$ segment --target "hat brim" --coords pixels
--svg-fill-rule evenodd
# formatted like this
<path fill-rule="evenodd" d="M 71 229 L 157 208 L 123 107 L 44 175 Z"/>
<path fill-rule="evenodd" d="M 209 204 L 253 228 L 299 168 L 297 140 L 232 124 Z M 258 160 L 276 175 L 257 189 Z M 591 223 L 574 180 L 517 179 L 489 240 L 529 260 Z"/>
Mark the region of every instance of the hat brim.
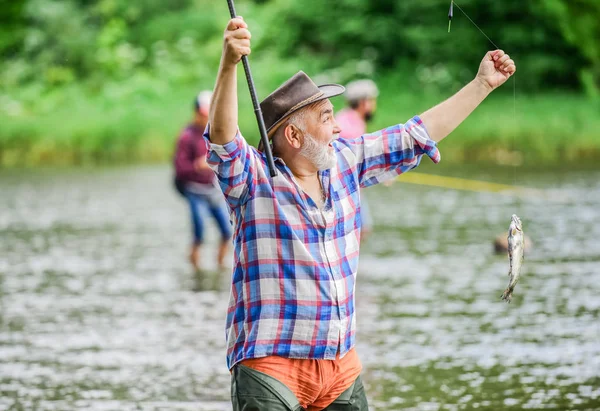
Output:
<path fill-rule="evenodd" d="M 327 84 L 318 86 L 319 89 L 323 94 L 317 98 L 311 100 L 305 104 L 298 105 L 293 111 L 291 111 L 284 117 L 280 119 L 267 129 L 267 135 L 270 140 L 273 135 L 280 125 L 290 116 L 294 113 L 303 108 L 307 106 L 315 103 L 319 101 L 340 95 L 344 93 L 345 89 L 342 85 L 334 84 Z M 263 152 L 262 140 L 259 142 L 258 149 Z"/>

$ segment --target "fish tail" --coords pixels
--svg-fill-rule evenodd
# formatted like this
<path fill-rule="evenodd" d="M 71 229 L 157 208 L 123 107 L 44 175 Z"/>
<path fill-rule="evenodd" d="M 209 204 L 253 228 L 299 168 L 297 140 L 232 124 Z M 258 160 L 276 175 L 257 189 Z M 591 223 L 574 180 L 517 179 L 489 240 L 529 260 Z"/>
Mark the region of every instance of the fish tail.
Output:
<path fill-rule="evenodd" d="M 512 298 L 512 291 L 513 291 L 510 287 L 508 288 L 507 288 L 501 296 L 501 299 L 505 301 L 507 301 L 507 303 L 510 303 Z"/>

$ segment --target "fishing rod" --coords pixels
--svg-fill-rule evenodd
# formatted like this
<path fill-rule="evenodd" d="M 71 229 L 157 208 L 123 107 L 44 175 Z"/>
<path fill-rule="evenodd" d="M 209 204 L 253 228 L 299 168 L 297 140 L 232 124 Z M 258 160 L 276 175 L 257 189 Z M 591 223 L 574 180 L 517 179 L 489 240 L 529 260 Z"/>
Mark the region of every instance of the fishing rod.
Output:
<path fill-rule="evenodd" d="M 272 153 L 267 134 L 261 109 L 258 100 L 252 75 L 247 56 L 243 55 L 242 58 L 242 62 L 244 69 L 254 110 L 258 125 L 259 131 L 265 154 L 267 158 L 267 162 L 271 177 L 275 177 L 277 174 Z M 237 17 L 234 5 L 233 0 L 227 0 L 231 18 Z"/>
<path fill-rule="evenodd" d="M 449 18 L 448 25 L 448 33 L 450 33 L 451 28 L 451 24 L 453 16 L 453 11 L 454 1 L 451 1 L 451 2 L 448 15 L 448 20 Z"/>

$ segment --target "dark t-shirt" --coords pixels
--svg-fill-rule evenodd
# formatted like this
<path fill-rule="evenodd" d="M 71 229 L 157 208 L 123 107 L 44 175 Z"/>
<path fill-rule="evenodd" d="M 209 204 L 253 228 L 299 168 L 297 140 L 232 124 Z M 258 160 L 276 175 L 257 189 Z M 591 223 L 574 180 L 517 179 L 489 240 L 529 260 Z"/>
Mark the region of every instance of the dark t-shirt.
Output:
<path fill-rule="evenodd" d="M 215 178 L 214 172 L 208 168 L 197 171 L 194 167 L 194 161 L 199 158 L 206 157 L 208 150 L 207 144 L 203 136 L 204 130 L 193 124 L 186 127 L 179 136 L 174 157 L 175 175 L 176 180 L 180 182 L 193 182 L 212 185 Z"/>

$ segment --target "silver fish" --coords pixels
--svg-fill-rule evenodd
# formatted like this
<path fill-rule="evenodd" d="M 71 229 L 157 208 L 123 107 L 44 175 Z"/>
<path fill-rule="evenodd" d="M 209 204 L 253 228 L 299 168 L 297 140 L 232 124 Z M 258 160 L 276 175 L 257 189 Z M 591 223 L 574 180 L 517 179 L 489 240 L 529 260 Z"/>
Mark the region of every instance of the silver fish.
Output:
<path fill-rule="evenodd" d="M 502 295 L 501 298 L 509 303 L 511 302 L 513 291 L 520 277 L 520 273 L 524 258 L 525 239 L 521 221 L 514 213 L 511 218 L 508 235 L 508 246 L 510 267 L 508 275 L 510 279 L 509 284 L 507 288 Z"/>

